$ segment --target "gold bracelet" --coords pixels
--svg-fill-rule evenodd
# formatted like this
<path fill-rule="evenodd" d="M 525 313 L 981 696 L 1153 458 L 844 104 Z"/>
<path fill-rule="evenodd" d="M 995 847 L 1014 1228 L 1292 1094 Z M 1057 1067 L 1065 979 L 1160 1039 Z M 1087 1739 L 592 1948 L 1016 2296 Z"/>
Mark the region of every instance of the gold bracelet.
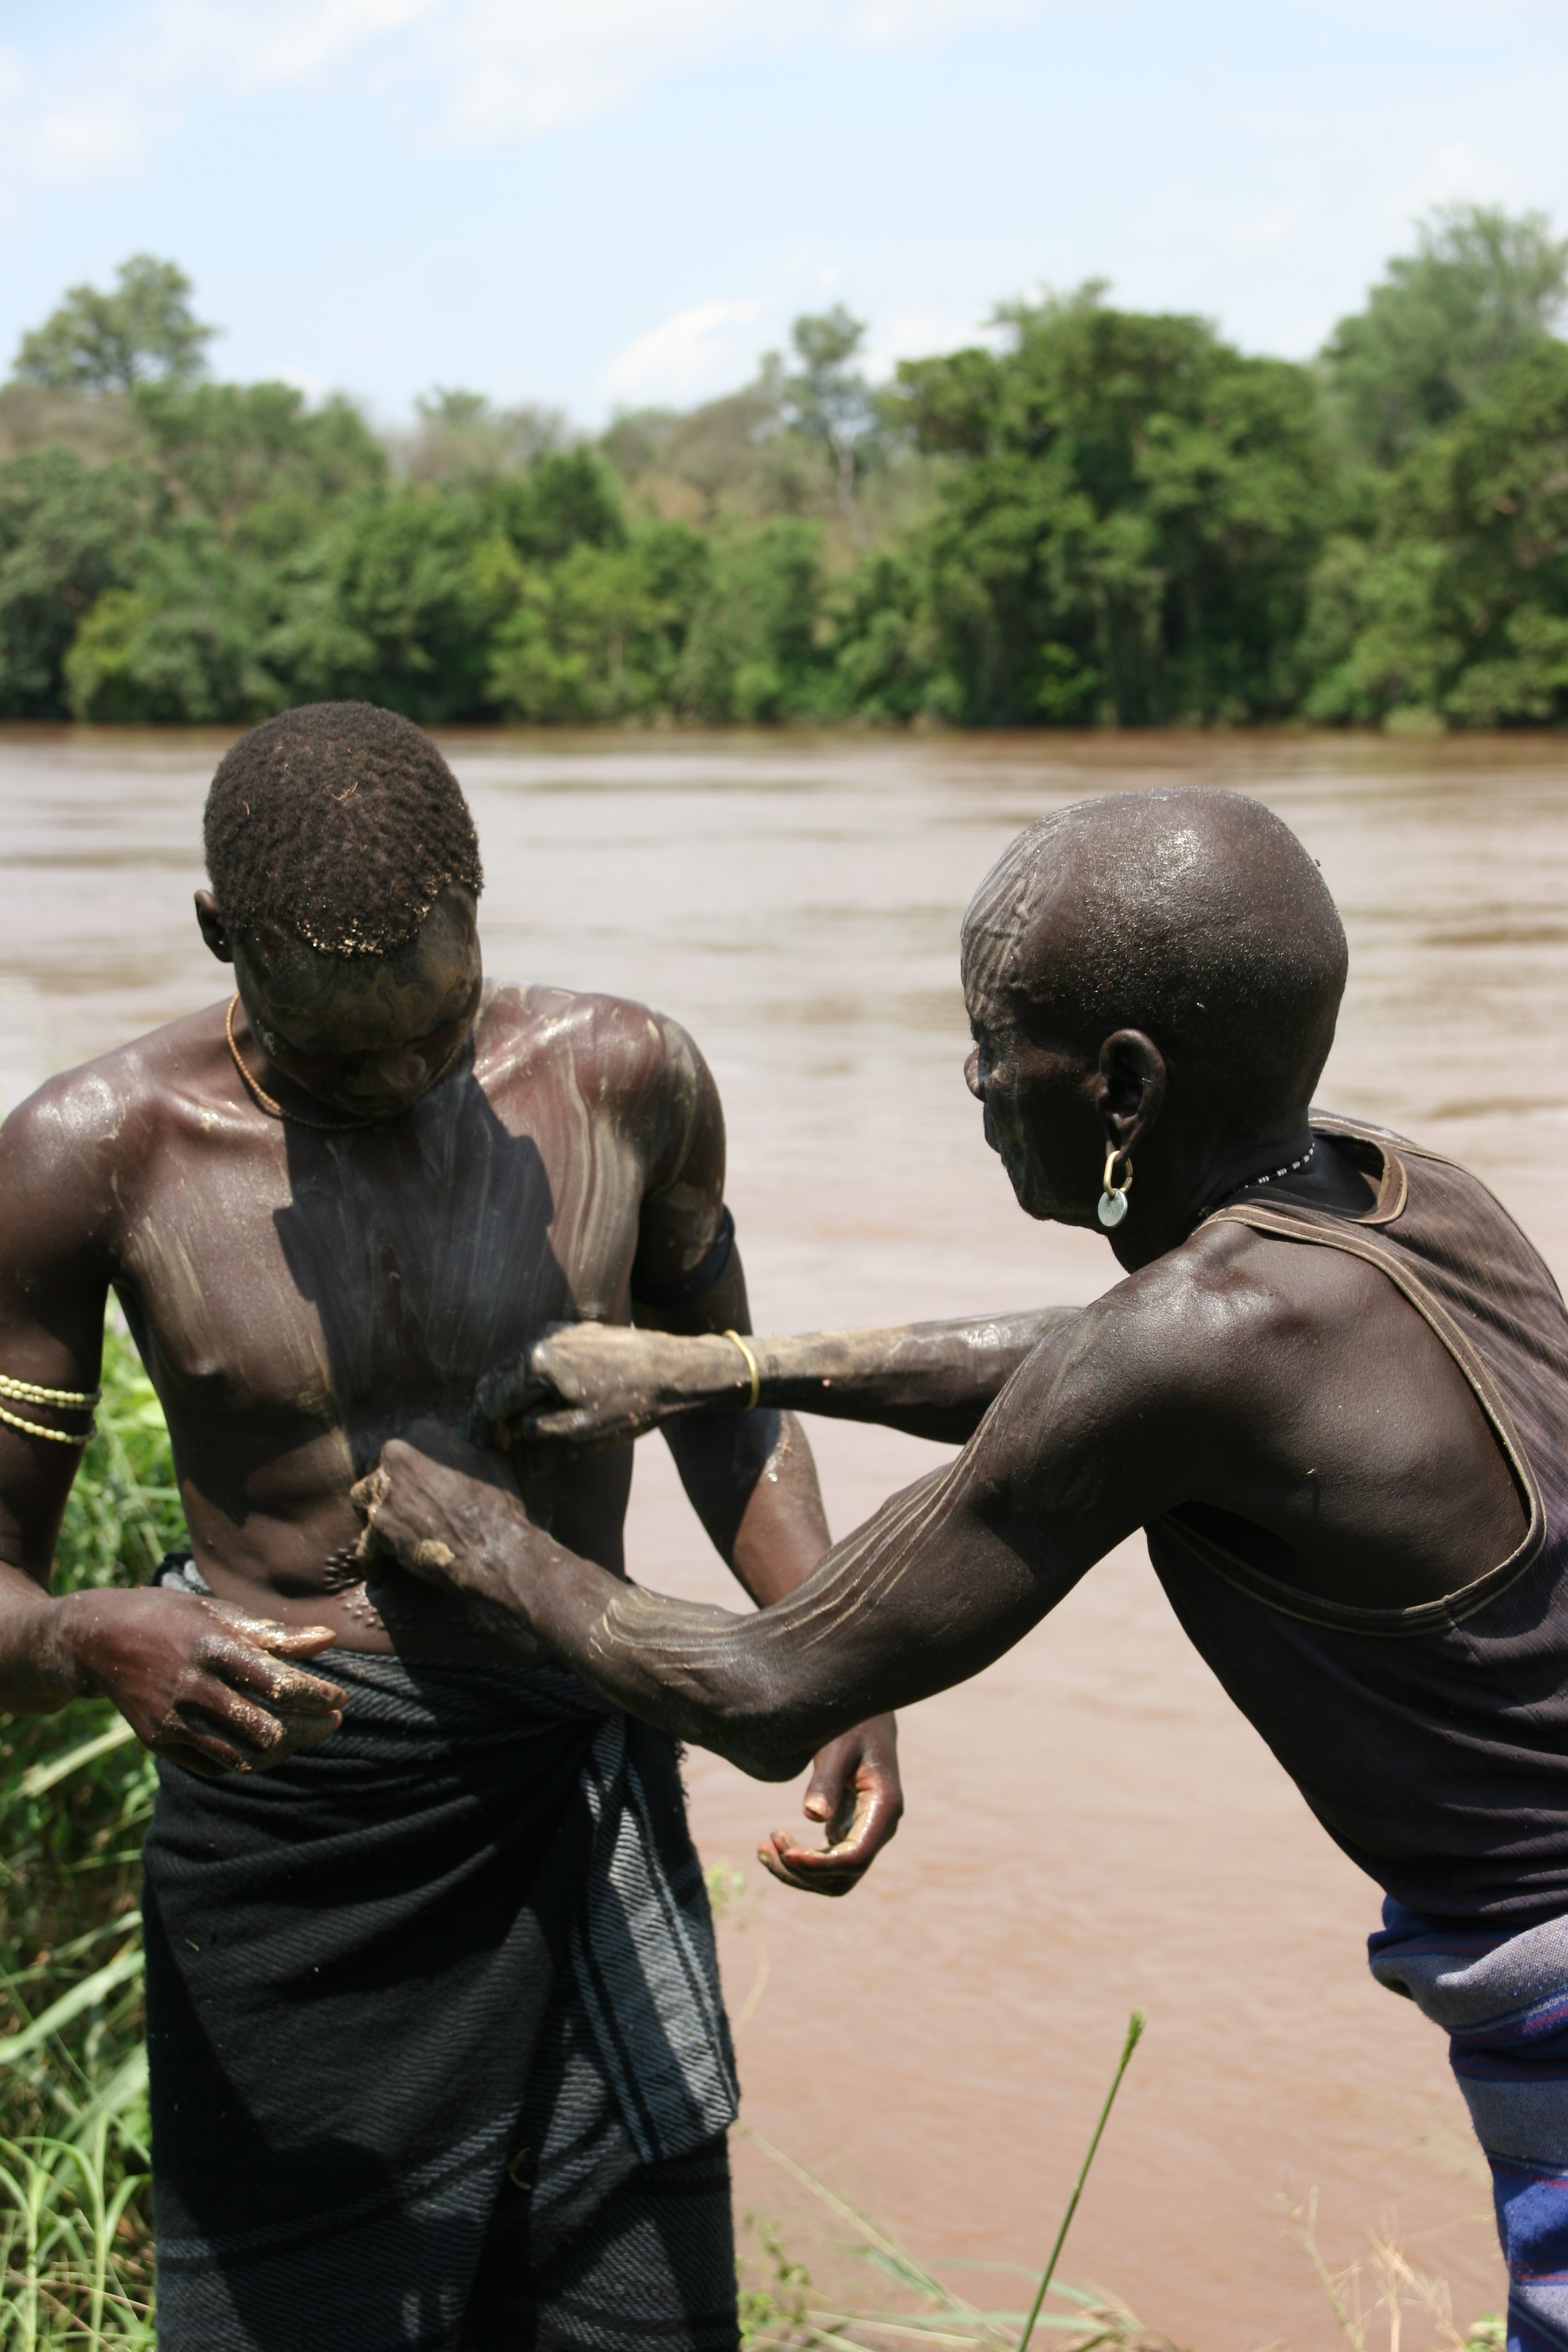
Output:
<path fill-rule="evenodd" d="M 85 1447 L 97 1433 L 95 1422 L 80 1435 L 57 1430 L 26 1420 L 0 1406 L 0 1422 L 29 1435 L 77 1447 Z"/>
<path fill-rule="evenodd" d="M 742 1354 L 751 1377 L 751 1392 L 745 1410 L 754 1410 L 759 1403 L 761 1391 L 761 1372 L 756 1357 L 745 1339 L 734 1329 L 728 1329 L 721 1335 L 734 1343 Z"/>
<path fill-rule="evenodd" d="M 20 1402 L 52 1404 L 63 1407 L 90 1412 L 100 1399 L 101 1388 L 89 1393 L 55 1389 L 23 1381 L 0 1373 L 0 1394 Z"/>

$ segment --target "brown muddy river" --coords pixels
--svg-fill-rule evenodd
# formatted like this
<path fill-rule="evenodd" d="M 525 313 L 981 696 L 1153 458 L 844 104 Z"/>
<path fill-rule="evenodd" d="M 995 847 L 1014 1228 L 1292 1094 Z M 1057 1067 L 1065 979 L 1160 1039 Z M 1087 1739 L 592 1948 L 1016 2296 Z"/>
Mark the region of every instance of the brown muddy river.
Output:
<path fill-rule="evenodd" d="M 744 1870 L 747 1888 L 721 1931 L 751 2126 L 893 2225 L 924 2259 L 1041 2262 L 1134 2004 L 1150 2021 L 1068 2244 L 1063 2274 L 1115 2289 L 1146 2322 L 1197 2352 L 1342 2342 L 1292 2220 L 1315 2194 L 1321 2256 L 1336 2271 L 1360 2259 L 1363 2301 L 1376 2296 L 1371 2235 L 1392 2231 L 1415 2269 L 1447 2280 L 1461 2324 L 1502 2302 L 1485 2175 L 1435 2030 L 1370 1982 L 1363 1948 L 1378 1895 L 1331 1843 L 1176 1630 L 1138 1543 L 1104 1561 L 1052 1619 L 984 1676 L 904 1718 L 909 1816 L 873 1878 L 845 1905 L 813 1902 L 764 1882 L 751 1848 L 798 1800 L 694 1757 L 693 1812 L 704 1856 Z M 1351 989 L 1321 1099 L 1398 1128 L 1482 1172 L 1563 1276 L 1568 1270 L 1568 743 L 1410 746 L 1312 739 L 952 739 L 931 742 L 470 735 L 446 744 L 475 805 L 486 859 L 485 943 L 493 972 L 635 994 L 683 1018 L 709 1053 L 727 1101 L 734 1206 L 759 1328 L 799 1328 L 1089 1298 L 1116 1271 L 1098 1240 L 1030 1225 L 1016 1210 L 963 1087 L 956 924 L 969 891 L 1009 835 L 1040 812 L 1087 793 L 1181 776 L 1254 791 L 1295 826 L 1324 867 L 1352 939 Z M 192 920 L 203 794 L 220 737 L 0 732 L 6 901 L 0 938 L 0 1097 L 14 1102 L 47 1072 L 221 994 Z M 639 1580 L 721 1600 L 728 1589 L 656 1440 L 640 1455 L 628 1557 Z M 833 1525 L 842 1531 L 937 1454 L 911 1439 L 815 1425 Z M 841 2231 L 751 2143 L 738 2148 L 739 2210 L 775 2216 L 814 2268 L 842 2274 Z M 1016 2302 L 1016 2281 L 953 2273 L 981 2301 Z M 1403 2352 L 1449 2338 L 1408 2306 Z"/>

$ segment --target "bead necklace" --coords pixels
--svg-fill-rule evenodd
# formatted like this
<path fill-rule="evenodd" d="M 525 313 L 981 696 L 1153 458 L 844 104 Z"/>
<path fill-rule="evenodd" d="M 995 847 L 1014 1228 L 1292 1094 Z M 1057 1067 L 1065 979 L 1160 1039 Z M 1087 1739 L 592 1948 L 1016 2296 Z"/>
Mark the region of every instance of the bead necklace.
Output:
<path fill-rule="evenodd" d="M 1237 1192 L 1280 1181 L 1292 1174 L 1309 1167 L 1315 1156 L 1316 1143 L 1314 1139 L 1309 1145 L 1307 1151 L 1300 1158 L 1272 1171 L 1264 1172 L 1232 1188 Z"/>
<path fill-rule="evenodd" d="M 246 1088 L 262 1110 L 273 1118 L 321 1132 L 335 1133 L 353 1132 L 376 1127 L 411 1108 L 445 1078 L 455 1064 L 468 1035 L 465 1030 L 441 1065 L 410 1101 L 386 1112 L 347 1120 L 323 1121 L 289 1111 L 260 1086 L 243 1060 L 234 1032 L 234 1015 L 241 1001 L 237 991 L 230 1000 L 226 1017 L 226 1035 L 230 1054 Z"/>

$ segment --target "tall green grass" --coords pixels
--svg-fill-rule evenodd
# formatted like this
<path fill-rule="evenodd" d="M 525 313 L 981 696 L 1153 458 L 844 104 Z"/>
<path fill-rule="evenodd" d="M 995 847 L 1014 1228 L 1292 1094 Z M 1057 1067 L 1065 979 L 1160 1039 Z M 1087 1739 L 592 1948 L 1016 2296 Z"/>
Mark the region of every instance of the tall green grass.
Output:
<path fill-rule="evenodd" d="M 0 1749 L 0 2345 L 7 2352 L 58 2346 L 100 2352 L 152 2347 L 153 2266 L 140 1901 L 140 1848 L 155 1787 L 153 1764 L 110 1702 L 85 1701 L 49 1717 L 10 1719 Z M 157 1400 L 125 1336 L 108 1334 L 98 1424 L 69 1499 L 57 1557 L 56 1590 L 144 1580 L 163 1553 L 185 1541 L 167 1434 Z"/>

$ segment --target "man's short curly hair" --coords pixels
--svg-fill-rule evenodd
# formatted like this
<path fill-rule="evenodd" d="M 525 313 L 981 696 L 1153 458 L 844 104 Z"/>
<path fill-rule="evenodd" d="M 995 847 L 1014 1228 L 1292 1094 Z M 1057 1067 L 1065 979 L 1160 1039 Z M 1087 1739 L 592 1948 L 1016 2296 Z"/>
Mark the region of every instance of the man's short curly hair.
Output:
<path fill-rule="evenodd" d="M 234 743 L 216 771 L 205 805 L 204 837 L 208 875 L 225 922 L 240 934 L 271 923 L 321 951 L 335 954 L 386 954 L 408 942 L 448 884 L 479 895 L 483 878 L 476 831 L 461 787 L 428 736 L 409 720 L 367 702 L 343 701 L 301 706 L 260 724 Z"/>

